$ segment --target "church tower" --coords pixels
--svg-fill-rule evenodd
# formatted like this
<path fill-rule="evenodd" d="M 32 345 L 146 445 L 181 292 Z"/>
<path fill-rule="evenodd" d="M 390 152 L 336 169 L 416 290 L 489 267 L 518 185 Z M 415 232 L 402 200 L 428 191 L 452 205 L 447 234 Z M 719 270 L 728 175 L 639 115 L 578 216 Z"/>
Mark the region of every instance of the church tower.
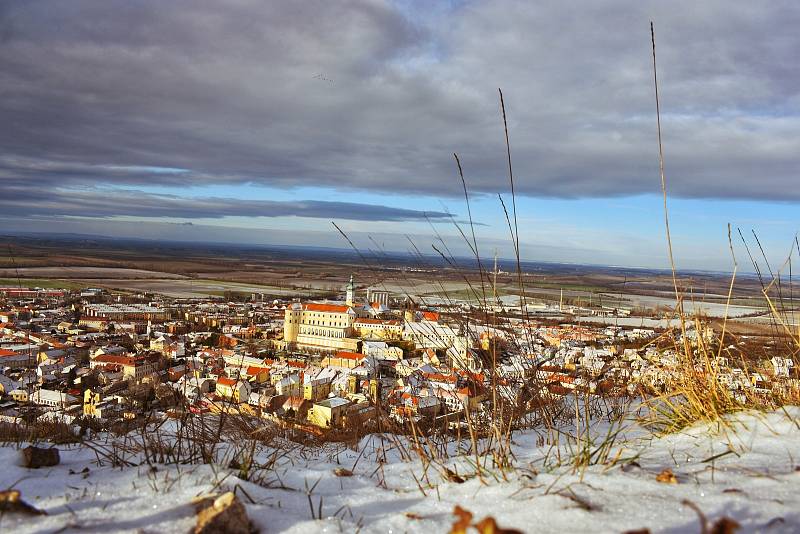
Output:
<path fill-rule="evenodd" d="M 355 294 L 355 284 L 353 275 L 351 275 L 349 282 L 347 286 L 346 295 L 346 306 L 354 306 Z"/>

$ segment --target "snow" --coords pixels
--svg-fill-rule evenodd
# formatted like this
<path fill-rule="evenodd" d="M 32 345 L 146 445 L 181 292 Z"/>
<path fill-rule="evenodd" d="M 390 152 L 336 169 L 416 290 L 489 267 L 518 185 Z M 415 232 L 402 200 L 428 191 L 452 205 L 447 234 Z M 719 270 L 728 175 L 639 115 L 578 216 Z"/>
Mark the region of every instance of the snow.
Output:
<path fill-rule="evenodd" d="M 712 521 L 725 515 L 741 523 L 743 532 L 800 532 L 800 407 L 766 414 L 736 414 L 729 430 L 717 425 L 699 425 L 675 434 L 656 438 L 637 426 L 629 429 L 619 458 L 635 458 L 635 462 L 621 461 L 614 465 L 592 465 L 583 472 L 554 463 L 555 453 L 533 429 L 514 436 L 515 468 L 504 475 L 492 467 L 480 480 L 472 475 L 474 456 L 457 455 L 441 462 L 466 479 L 462 484 L 448 479 L 433 465 L 424 466 L 409 447 L 397 448 L 393 437 L 373 435 L 362 440 L 358 451 L 331 444 L 314 450 L 293 445 L 279 451 L 265 447 L 256 455 L 261 463 L 276 457 L 273 468 L 251 471 L 250 482 L 239 478 L 237 470 L 227 468 L 236 444 L 221 452 L 217 464 L 111 467 L 86 446 L 60 446 L 62 461 L 57 467 L 29 470 L 19 466 L 21 454 L 15 446 L 0 446 L 0 489 L 15 487 L 29 503 L 47 511 L 48 515 L 35 517 L 8 515 L 0 517 L 1 532 L 188 532 L 196 519 L 190 502 L 193 497 L 216 491 L 234 490 L 245 505 L 254 524 L 264 532 L 312 533 L 331 532 L 447 532 L 453 520 L 452 511 L 456 504 L 471 511 L 477 520 L 491 514 L 501 526 L 531 532 L 619 532 L 646 527 L 657 533 L 699 532 L 698 514 L 683 501 L 691 501 Z M 672 469 L 680 482 L 674 485 L 657 482 L 656 475 L 666 468 Z M 332 470 L 341 467 L 353 471 L 353 477 L 337 477 Z M 321 507 L 323 519 L 313 519 L 308 498 L 316 511 Z M 567 451 L 561 443 L 562 459 Z M 604 432 L 599 424 L 594 433 Z M 424 496 L 415 479 L 424 487 Z"/>

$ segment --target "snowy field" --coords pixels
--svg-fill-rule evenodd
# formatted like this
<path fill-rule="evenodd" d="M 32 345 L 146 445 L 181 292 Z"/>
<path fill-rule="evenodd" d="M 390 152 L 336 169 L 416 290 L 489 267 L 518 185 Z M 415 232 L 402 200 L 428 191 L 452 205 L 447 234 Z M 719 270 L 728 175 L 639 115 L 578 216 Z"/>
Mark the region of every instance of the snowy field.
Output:
<path fill-rule="evenodd" d="M 61 465 L 33 470 L 20 467 L 21 454 L 15 446 L 0 447 L 0 489 L 20 489 L 23 499 L 48 513 L 44 516 L 0 515 L 0 532 L 141 532 L 150 533 L 189 532 L 196 520 L 191 501 L 194 497 L 212 492 L 236 491 L 254 524 L 262 532 L 316 533 L 321 532 L 449 532 L 455 504 L 471 511 L 477 520 L 491 514 L 500 526 L 528 532 L 618 532 L 647 528 L 652 532 L 701 532 L 696 507 L 712 522 L 725 515 L 741 524 L 741 532 L 800 532 L 800 407 L 761 416 L 739 414 L 734 432 L 720 432 L 718 427 L 700 426 L 657 439 L 634 427 L 630 433 L 614 465 L 591 465 L 583 472 L 574 472 L 571 467 L 553 465 L 554 453 L 533 430 L 514 436 L 515 469 L 507 471 L 505 481 L 498 470 L 483 475 L 483 481 L 475 477 L 470 458 L 462 456 L 442 461 L 460 477 L 446 476 L 441 469 L 407 457 L 388 440 L 375 435 L 365 438 L 357 451 L 338 446 L 306 451 L 296 446 L 273 456 L 273 450 L 263 449 L 256 454 L 261 462 L 278 457 L 272 469 L 250 471 L 250 481 L 240 479 L 223 454 L 218 465 L 141 465 L 121 468 L 102 463 L 91 449 L 81 446 L 61 446 Z M 666 469 L 673 471 L 678 483 L 659 482 L 655 478 Z M 353 476 L 336 476 L 337 467 L 353 471 Z"/>

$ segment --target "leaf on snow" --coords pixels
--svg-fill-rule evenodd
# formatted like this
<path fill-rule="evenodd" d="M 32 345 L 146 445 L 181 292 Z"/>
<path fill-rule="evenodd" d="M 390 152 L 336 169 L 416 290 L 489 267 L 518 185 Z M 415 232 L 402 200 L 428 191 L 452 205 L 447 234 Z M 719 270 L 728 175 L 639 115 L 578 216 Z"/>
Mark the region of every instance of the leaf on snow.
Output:
<path fill-rule="evenodd" d="M 475 528 L 479 534 L 522 534 L 520 530 L 503 528 L 499 526 L 494 518 L 489 515 L 478 522 L 472 525 L 473 514 L 469 511 L 457 505 L 454 508 L 453 513 L 456 517 L 449 534 L 467 534 L 468 530 L 471 526 Z"/>
<path fill-rule="evenodd" d="M 736 521 L 730 518 L 726 517 L 720 518 L 712 524 L 709 530 L 709 534 L 734 534 L 734 532 L 740 528 L 740 524 Z"/>
<path fill-rule="evenodd" d="M 450 534 L 466 534 L 472 520 L 473 514 L 467 510 L 457 505 L 454 507 L 453 514 L 457 517 L 451 527 Z"/>
<path fill-rule="evenodd" d="M 667 468 L 660 473 L 656 476 L 656 481 L 663 483 L 672 484 L 677 484 L 678 480 L 674 473 L 673 473 L 671 469 Z"/>
<path fill-rule="evenodd" d="M 474 525 L 474 527 L 478 530 L 479 534 L 522 534 L 521 531 L 514 529 L 507 529 L 499 527 L 493 517 L 489 516 Z"/>
<path fill-rule="evenodd" d="M 453 471 L 447 468 L 445 468 L 445 474 L 448 481 L 458 483 L 460 484 L 465 482 L 465 479 Z"/>
<path fill-rule="evenodd" d="M 7 490 L 5 491 L 0 491 L 0 514 L 11 513 L 20 513 L 30 515 L 46 515 L 46 512 L 43 511 L 36 508 L 22 500 L 20 492 L 17 490 Z"/>

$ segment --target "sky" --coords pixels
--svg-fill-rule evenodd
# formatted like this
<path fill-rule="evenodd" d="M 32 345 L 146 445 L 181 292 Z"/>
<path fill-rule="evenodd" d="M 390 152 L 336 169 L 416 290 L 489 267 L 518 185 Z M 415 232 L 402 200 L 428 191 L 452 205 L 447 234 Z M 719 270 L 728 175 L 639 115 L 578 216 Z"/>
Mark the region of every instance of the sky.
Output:
<path fill-rule="evenodd" d="M 521 253 L 525 260 L 668 268 L 659 167 L 649 23 L 655 22 L 666 181 L 673 243 L 677 268 L 731 270 L 727 224 L 732 224 L 737 259 L 744 255 L 737 229 L 750 239 L 754 231 L 776 265 L 792 248 L 800 199 L 800 73 L 796 59 L 800 46 L 800 4 L 794 1 L 585 1 L 567 2 L 363 0 L 290 2 L 253 0 L 3 0 L 0 4 L 0 231 L 66 232 L 153 239 L 349 247 L 331 222 L 335 222 L 359 248 L 430 252 L 442 239 L 455 254 L 468 253 L 473 228 L 482 255 L 512 256 L 513 246 L 500 198 L 514 217 L 498 88 L 502 88 L 507 112 Z M 468 207 L 453 153 L 459 154 L 469 198 Z"/>

